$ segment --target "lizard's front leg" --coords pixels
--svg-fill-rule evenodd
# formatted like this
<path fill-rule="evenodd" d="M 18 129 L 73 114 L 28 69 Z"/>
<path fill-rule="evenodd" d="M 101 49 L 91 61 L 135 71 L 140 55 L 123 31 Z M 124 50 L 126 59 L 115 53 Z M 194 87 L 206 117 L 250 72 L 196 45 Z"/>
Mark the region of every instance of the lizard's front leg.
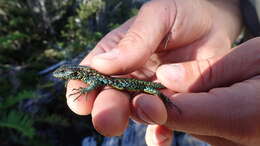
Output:
<path fill-rule="evenodd" d="M 77 92 L 70 94 L 69 97 L 73 95 L 79 94 L 74 100 L 74 101 L 78 99 L 82 94 L 85 94 L 95 89 L 96 89 L 101 86 L 97 81 L 89 81 L 87 82 L 89 86 L 85 88 L 81 87 L 76 89 L 71 90 L 73 91 L 77 91 Z"/>

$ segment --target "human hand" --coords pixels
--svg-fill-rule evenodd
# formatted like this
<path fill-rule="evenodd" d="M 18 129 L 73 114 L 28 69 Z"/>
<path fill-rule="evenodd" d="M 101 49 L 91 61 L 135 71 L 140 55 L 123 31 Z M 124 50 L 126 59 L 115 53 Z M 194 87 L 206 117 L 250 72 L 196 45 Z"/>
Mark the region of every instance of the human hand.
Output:
<path fill-rule="evenodd" d="M 169 146 L 172 140 L 172 130 L 182 131 L 190 134 L 213 145 L 230 146 L 235 146 L 239 145 L 248 146 L 259 146 L 260 144 L 260 85 L 260 38 L 255 38 L 222 55 L 203 60 L 192 61 L 183 63 L 163 65 L 157 70 L 157 76 L 160 82 L 165 85 L 170 89 L 175 91 L 182 90 L 196 91 L 201 93 L 179 93 L 169 96 L 182 110 L 182 114 L 179 115 L 169 110 L 168 115 L 168 119 L 164 126 L 152 125 L 147 128 L 146 137 L 146 141 L 148 145 L 157 146 Z M 152 113 L 146 116 L 153 117 Z M 158 106 L 152 105 L 149 106 Z"/>
<path fill-rule="evenodd" d="M 130 73 L 127 76 L 151 81 L 156 80 L 155 73 L 158 67 L 162 64 L 174 63 L 192 60 L 209 58 L 227 51 L 239 33 L 241 25 L 237 5 L 227 2 L 224 4 L 220 2 L 221 0 L 214 1 L 194 0 L 155 0 L 147 3 L 143 6 L 137 16 L 131 19 L 121 26 L 105 36 L 81 63 L 81 65 L 88 65 L 105 74 L 123 74 Z M 92 114 L 92 118 L 95 128 L 102 134 L 108 136 L 121 135 L 127 125 L 129 116 L 139 121 L 150 123 L 151 119 L 154 123 L 161 124 L 165 123 L 167 116 L 167 112 L 163 104 L 158 97 L 141 94 L 134 98 L 131 105 L 129 102 L 129 95 L 113 89 L 109 89 L 98 92 L 94 91 L 87 94 L 87 98 L 82 95 L 75 103 L 72 98 L 67 98 L 68 105 L 74 112 L 81 115 Z M 67 88 L 67 95 L 71 94 L 73 88 L 84 87 L 86 85 L 78 81 L 69 81 Z M 169 40 L 166 47 L 164 48 L 165 40 L 169 33 Z M 148 105 L 152 102 L 156 102 L 152 108 Z M 153 113 L 153 117 L 147 117 L 144 115 Z M 179 92 L 184 90 L 176 91 Z"/>

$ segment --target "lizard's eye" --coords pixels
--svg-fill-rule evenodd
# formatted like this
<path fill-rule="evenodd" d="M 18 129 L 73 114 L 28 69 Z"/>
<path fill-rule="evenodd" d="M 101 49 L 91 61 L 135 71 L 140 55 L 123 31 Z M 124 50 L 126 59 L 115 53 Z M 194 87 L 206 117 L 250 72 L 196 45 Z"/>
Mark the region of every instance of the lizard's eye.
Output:
<path fill-rule="evenodd" d="M 64 71 L 64 73 L 68 74 L 66 75 L 71 75 L 75 73 L 76 72 L 70 71 Z"/>
<path fill-rule="evenodd" d="M 66 73 L 65 72 L 65 70 L 60 70 L 59 72 L 62 74 Z"/>

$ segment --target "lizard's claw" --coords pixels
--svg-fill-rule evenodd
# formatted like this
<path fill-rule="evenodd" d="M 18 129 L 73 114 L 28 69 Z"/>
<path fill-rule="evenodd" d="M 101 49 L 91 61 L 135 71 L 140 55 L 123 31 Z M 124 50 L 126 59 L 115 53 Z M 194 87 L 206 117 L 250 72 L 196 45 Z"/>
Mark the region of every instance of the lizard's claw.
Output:
<path fill-rule="evenodd" d="M 73 88 L 72 91 L 78 91 L 83 89 L 83 87 L 78 87 L 80 88 Z"/>
<path fill-rule="evenodd" d="M 72 101 L 76 101 L 82 94 L 85 94 L 84 89 L 85 88 L 81 87 L 79 88 L 75 88 L 71 90 L 74 91 L 78 91 L 71 94 L 69 94 L 69 97 L 73 95 L 80 94 Z"/>

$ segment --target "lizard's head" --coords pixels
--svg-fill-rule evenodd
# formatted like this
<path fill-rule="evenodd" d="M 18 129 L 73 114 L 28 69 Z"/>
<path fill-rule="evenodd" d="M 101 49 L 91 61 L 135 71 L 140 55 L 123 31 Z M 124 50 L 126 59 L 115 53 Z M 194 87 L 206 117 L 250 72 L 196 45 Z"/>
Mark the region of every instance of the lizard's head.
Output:
<path fill-rule="evenodd" d="M 57 78 L 66 80 L 73 79 L 71 80 L 76 79 L 80 79 L 82 77 L 78 67 L 74 65 L 64 65 L 60 67 L 53 72 L 53 76 Z"/>

